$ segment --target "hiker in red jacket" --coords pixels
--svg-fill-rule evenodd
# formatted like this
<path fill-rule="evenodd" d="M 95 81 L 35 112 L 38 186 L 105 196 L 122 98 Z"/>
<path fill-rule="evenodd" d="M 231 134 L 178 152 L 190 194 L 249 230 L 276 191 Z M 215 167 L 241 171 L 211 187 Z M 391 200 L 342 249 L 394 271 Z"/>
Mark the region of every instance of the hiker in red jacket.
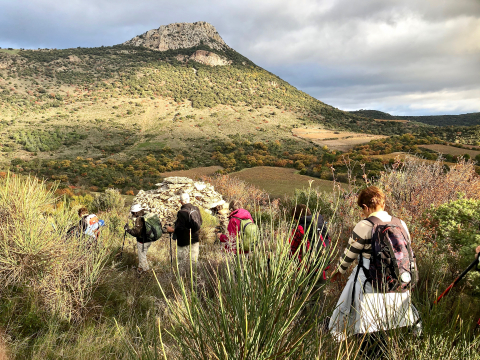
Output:
<path fill-rule="evenodd" d="M 229 205 L 230 210 L 228 228 L 227 226 L 228 235 L 219 233 L 218 232 L 217 236 L 220 242 L 224 244 L 224 251 L 233 253 L 237 255 L 237 246 L 236 242 L 238 234 L 240 230 L 240 226 L 241 220 L 245 220 L 250 219 L 253 223 L 253 218 L 249 212 L 241 207 L 241 203 L 238 201 L 231 201 Z M 239 253 L 249 253 L 245 250 L 239 249 Z"/>
<path fill-rule="evenodd" d="M 292 235 L 289 239 L 290 245 L 290 256 L 294 256 L 296 254 L 299 261 L 302 261 L 304 249 L 307 252 L 310 248 L 310 242 L 308 238 L 306 239 L 304 244 L 305 248 L 299 250 L 299 248 L 302 244 L 302 241 L 304 241 L 305 233 L 303 226 L 299 222 L 300 219 L 312 215 L 311 212 L 306 205 L 301 204 L 297 205 L 292 209 L 291 214 L 294 220 L 298 226 L 292 230 Z"/>

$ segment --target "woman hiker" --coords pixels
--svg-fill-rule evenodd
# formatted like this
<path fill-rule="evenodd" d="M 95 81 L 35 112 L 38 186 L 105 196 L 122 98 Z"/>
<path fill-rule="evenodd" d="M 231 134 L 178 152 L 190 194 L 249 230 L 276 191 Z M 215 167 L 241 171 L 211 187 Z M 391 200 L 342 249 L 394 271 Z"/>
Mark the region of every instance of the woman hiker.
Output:
<path fill-rule="evenodd" d="M 229 221 L 227 229 L 228 235 L 226 234 L 217 233 L 217 237 L 224 246 L 224 251 L 230 253 L 236 254 L 239 253 L 244 253 L 246 254 L 250 251 L 244 250 L 238 245 L 238 253 L 237 250 L 237 239 L 239 235 L 240 229 L 240 224 L 242 220 L 249 220 L 253 223 L 253 219 L 250 213 L 245 209 L 243 209 L 241 204 L 238 200 L 234 200 L 230 202 L 229 207 L 230 213 L 228 217 Z"/>
<path fill-rule="evenodd" d="M 329 324 L 329 329 L 338 340 L 343 340 L 345 336 L 367 332 L 361 329 L 362 301 L 365 294 L 377 292 L 373 289 L 368 271 L 372 254 L 372 234 L 374 226 L 367 218 L 375 217 L 385 223 L 392 223 L 392 216 L 385 211 L 385 196 L 382 190 L 374 186 L 365 189 L 359 194 L 357 202 L 364 219 L 356 224 L 343 255 L 340 260 L 337 272 L 333 275 L 331 281 L 337 281 L 342 277 L 353 262 L 359 258 L 359 264 L 353 270 L 337 303 Z M 418 317 L 418 313 L 411 303 L 408 292 L 409 308 L 410 324 L 417 324 L 417 331 L 422 329 Z M 404 221 L 400 220 L 401 224 L 410 244 L 410 235 Z M 408 283 L 408 276 L 404 276 Z M 402 275 L 402 285 L 404 277 Z"/>

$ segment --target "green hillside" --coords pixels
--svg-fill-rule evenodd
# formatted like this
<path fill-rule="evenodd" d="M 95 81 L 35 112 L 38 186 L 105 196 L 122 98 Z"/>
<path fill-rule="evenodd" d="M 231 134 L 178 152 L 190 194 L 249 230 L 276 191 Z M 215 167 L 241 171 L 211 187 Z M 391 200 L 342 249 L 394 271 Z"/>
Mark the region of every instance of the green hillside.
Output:
<path fill-rule="evenodd" d="M 439 115 L 417 116 L 397 116 L 375 110 L 359 110 L 357 111 L 351 111 L 350 113 L 357 115 L 375 119 L 398 120 L 405 120 L 422 123 L 435 126 L 471 126 L 480 125 L 480 112 L 455 115 Z"/>

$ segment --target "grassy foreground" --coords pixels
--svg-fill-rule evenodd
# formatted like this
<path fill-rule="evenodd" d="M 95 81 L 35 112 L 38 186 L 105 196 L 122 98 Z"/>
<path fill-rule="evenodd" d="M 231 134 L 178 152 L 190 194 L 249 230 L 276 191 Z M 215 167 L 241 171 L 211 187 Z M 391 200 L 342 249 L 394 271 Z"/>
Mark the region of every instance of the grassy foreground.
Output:
<path fill-rule="evenodd" d="M 8 357 L 14 359 L 40 358 L 61 359 L 364 359 L 359 340 L 354 337 L 338 344 L 324 328 L 325 319 L 332 313 L 341 290 L 341 285 L 327 283 L 317 302 L 311 303 L 313 284 L 320 272 L 307 271 L 311 264 L 300 265 L 288 256 L 288 239 L 293 224 L 285 213 L 296 201 L 309 203 L 309 207 L 320 210 L 328 218 L 336 249 L 342 249 L 352 227 L 360 218 L 355 206 L 355 189 L 320 192 L 307 189 L 297 192 L 297 199 L 268 203 L 261 195 L 236 180 L 231 182 L 222 176 L 222 190 L 227 198 L 243 190 L 243 200 L 259 220 L 263 239 L 250 259 L 225 257 L 218 245 L 202 243 L 197 276 L 181 278 L 170 268 L 169 239 L 164 238 L 156 242 L 148 254 L 154 272 L 138 277 L 132 267 L 137 262 L 132 240 L 128 238 L 122 258 L 117 255 L 123 242 L 123 227 L 128 210 L 120 205 L 98 213 L 106 222 L 98 247 L 89 250 L 79 241 L 63 241 L 62 237 L 69 225 L 76 220 L 75 212 L 80 204 L 56 199 L 45 184 L 32 179 L 8 176 L 0 180 L 0 336 Z M 413 235 L 421 280 L 412 297 L 423 319 L 424 333 L 420 338 L 404 329 L 389 332 L 383 353 L 387 359 L 479 359 L 480 340 L 473 326 L 480 315 L 478 299 L 475 295 L 475 279 L 469 278 L 434 308 L 431 303 L 461 269 L 462 254 L 446 236 L 440 240 L 422 216 L 425 212 L 461 197 L 475 201 L 479 200 L 480 181 L 469 163 L 463 163 L 446 173 L 439 164 L 412 162 L 397 166 L 384 174 L 377 182 L 387 193 L 389 211 L 405 219 Z M 330 260 L 324 257 L 320 266 Z"/>

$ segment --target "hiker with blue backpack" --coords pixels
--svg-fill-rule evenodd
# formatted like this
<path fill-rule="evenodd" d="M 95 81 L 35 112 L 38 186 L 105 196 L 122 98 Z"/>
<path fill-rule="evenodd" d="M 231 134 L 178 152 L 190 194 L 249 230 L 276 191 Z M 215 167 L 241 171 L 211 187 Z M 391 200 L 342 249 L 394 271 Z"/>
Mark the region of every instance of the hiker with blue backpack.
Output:
<path fill-rule="evenodd" d="M 217 233 L 217 237 L 222 244 L 224 244 L 224 251 L 228 253 L 239 254 L 248 254 L 254 247 L 258 233 L 258 229 L 249 211 L 243 208 L 241 203 L 237 200 L 230 201 L 229 207 L 230 213 L 228 217 L 229 220 L 227 228 L 228 234 Z"/>
<path fill-rule="evenodd" d="M 66 234 L 65 239 L 69 239 L 73 236 L 79 238 L 84 238 L 84 246 L 88 249 L 92 247 L 97 245 L 98 240 L 102 226 L 104 226 L 104 221 L 98 219 L 97 215 L 89 213 L 88 208 L 83 207 L 78 210 L 78 214 L 80 218 L 78 224 L 73 226 L 68 230 Z"/>
<path fill-rule="evenodd" d="M 133 204 L 130 210 L 133 220 L 133 227 L 130 229 L 128 222 L 124 228 L 125 232 L 135 237 L 137 241 L 137 247 L 139 263 L 136 271 L 140 274 L 147 272 L 150 268 L 147 259 L 147 253 L 152 243 L 160 238 L 163 232 L 161 223 L 157 215 L 152 213 L 146 213 L 140 204 Z"/>
<path fill-rule="evenodd" d="M 387 330 L 400 327 L 412 326 L 415 332 L 421 331 L 421 323 L 417 312 L 411 301 L 410 292 L 414 287 L 418 279 L 418 273 L 415 259 L 411 246 L 411 241 L 409 232 L 405 222 L 388 214 L 385 210 L 385 196 L 382 190 L 372 185 L 360 192 L 357 201 L 364 219 L 356 224 L 343 255 L 339 261 L 338 269 L 332 277 L 332 281 L 340 280 L 354 261 L 358 259 L 358 264 L 353 270 L 347 281 L 336 307 L 330 320 L 329 329 L 338 340 L 343 340 L 346 335 L 378 333 Z"/>

